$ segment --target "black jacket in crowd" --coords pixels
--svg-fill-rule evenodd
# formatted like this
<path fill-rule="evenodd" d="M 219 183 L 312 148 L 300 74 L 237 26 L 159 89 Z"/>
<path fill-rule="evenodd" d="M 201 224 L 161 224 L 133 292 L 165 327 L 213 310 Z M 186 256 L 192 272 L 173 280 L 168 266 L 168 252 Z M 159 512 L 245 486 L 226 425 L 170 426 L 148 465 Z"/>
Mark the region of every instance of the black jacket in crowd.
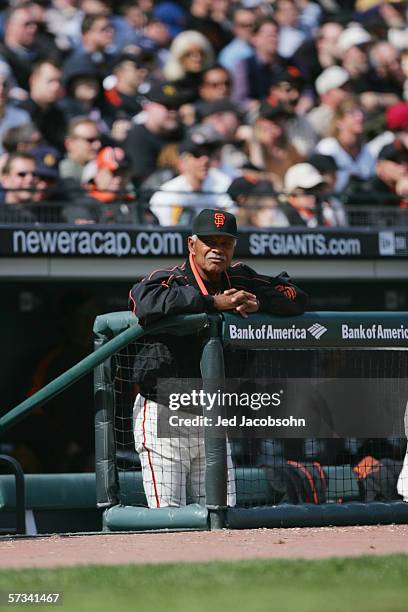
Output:
<path fill-rule="evenodd" d="M 147 327 L 151 323 L 168 315 L 199 313 L 215 313 L 214 302 L 211 292 L 211 287 L 207 286 L 210 295 L 203 295 L 196 281 L 188 260 L 181 265 L 168 269 L 156 270 L 133 287 L 130 292 L 130 305 L 142 325 Z M 133 382 L 137 383 L 143 396 L 156 400 L 156 386 L 157 378 L 201 378 L 200 362 L 203 340 L 200 335 L 182 336 L 164 334 L 147 336 L 144 347 L 138 347 L 133 375 Z M 285 272 L 275 277 L 262 275 L 243 263 L 235 263 L 222 274 L 220 291 L 224 291 L 231 288 L 242 289 L 255 294 L 260 304 L 259 311 L 277 315 L 290 316 L 302 314 L 306 308 L 307 296 L 303 291 L 295 286 Z"/>

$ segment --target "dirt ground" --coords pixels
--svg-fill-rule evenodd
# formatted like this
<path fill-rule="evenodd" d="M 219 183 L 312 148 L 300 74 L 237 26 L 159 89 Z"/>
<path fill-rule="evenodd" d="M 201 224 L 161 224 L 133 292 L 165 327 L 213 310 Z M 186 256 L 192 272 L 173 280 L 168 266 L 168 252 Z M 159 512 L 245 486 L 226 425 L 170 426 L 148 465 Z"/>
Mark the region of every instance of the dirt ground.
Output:
<path fill-rule="evenodd" d="M 408 524 L 379 526 L 304 528 L 241 530 L 224 530 L 217 532 L 200 532 L 109 534 L 11 538 L 0 537 L 0 568 L 17 568 L 52 567 L 85 564 L 136 564 L 222 560 L 285 558 L 301 558 L 314 559 L 338 556 L 353 556 L 368 554 L 408 553 Z"/>

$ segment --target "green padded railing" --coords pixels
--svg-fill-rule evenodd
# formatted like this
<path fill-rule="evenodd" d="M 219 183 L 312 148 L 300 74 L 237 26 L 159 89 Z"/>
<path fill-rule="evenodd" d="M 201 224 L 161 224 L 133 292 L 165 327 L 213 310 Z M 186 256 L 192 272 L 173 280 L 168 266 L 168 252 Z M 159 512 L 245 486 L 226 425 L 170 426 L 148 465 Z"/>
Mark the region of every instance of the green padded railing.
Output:
<path fill-rule="evenodd" d="M 59 376 L 44 387 L 18 405 L 0 418 L 0 437 L 8 429 L 22 419 L 35 408 L 42 405 L 59 394 L 78 380 L 93 370 L 112 355 L 122 349 L 127 345 L 146 334 L 146 330 L 139 325 L 135 316 L 130 311 L 97 316 L 94 329 L 96 335 L 107 329 L 106 322 L 109 318 L 109 328 L 112 339 Z M 203 315 L 181 315 L 162 320 L 149 326 L 148 333 L 173 333 L 182 335 L 190 333 L 195 329 L 200 329 L 207 325 L 207 316 Z"/>

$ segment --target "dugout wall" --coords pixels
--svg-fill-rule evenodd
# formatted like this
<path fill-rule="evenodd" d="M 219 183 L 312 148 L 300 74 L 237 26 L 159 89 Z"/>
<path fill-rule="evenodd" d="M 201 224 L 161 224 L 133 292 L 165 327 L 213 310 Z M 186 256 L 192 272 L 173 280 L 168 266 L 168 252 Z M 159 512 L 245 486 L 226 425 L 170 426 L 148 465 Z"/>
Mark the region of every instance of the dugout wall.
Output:
<path fill-rule="evenodd" d="M 133 441 L 132 408 L 136 392 L 134 370 L 141 350 L 149 344 L 149 335 L 140 328 L 133 341 L 98 366 L 95 371 L 96 439 L 96 477 L 98 506 L 104 509 L 104 530 L 185 529 L 231 528 L 367 524 L 408 522 L 408 506 L 397 493 L 397 483 L 405 453 L 406 441 L 402 423 L 392 423 L 395 415 L 384 401 L 384 410 L 389 412 L 392 426 L 383 437 L 373 436 L 367 422 L 367 436 L 329 441 L 325 438 L 233 440 L 231 446 L 237 500 L 236 507 L 227 507 L 227 446 L 225 437 L 214 436 L 212 428 L 204 428 L 206 505 L 188 504 L 181 508 L 147 509 L 142 477 Z M 154 327 L 154 334 L 172 334 L 183 337 L 186 352 L 193 339 L 201 338 L 203 347 L 201 366 L 204 387 L 208 389 L 226 376 L 237 378 L 337 378 L 345 381 L 354 377 L 385 381 L 382 388 L 405 399 L 408 364 L 408 313 L 361 312 L 357 313 L 305 313 L 301 317 L 288 318 L 258 315 L 245 319 L 225 313 L 221 316 L 193 315 L 175 317 Z M 127 312 L 98 317 L 95 323 L 96 349 L 137 324 L 133 315 Z"/>

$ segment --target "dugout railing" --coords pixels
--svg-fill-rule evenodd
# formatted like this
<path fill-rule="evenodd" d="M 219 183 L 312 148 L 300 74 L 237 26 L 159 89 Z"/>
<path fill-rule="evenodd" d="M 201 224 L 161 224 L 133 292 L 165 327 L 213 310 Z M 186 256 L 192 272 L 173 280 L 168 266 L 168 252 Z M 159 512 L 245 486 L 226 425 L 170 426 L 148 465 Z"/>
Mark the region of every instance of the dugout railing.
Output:
<path fill-rule="evenodd" d="M 373 432 L 367 422 L 367 439 L 352 439 L 340 440 L 231 440 L 237 498 L 235 507 L 227 506 L 227 488 L 226 441 L 211 428 L 204 428 L 206 468 L 206 507 L 188 503 L 184 508 L 147 509 L 141 471 L 134 448 L 132 425 L 132 408 L 137 389 L 134 368 L 140 352 L 150 341 L 146 333 L 98 366 L 95 375 L 97 500 L 104 509 L 104 528 L 111 531 L 124 530 L 187 528 L 202 529 L 226 526 L 233 528 L 286 526 L 366 524 L 404 522 L 408 521 L 408 506 L 397 493 L 397 482 L 405 453 L 406 440 L 403 434 L 403 421 L 381 437 L 368 437 Z M 210 386 L 226 377 L 245 378 L 338 377 L 345 380 L 351 377 L 368 377 L 372 380 L 383 379 L 393 383 L 392 392 L 406 393 L 408 345 L 407 313 L 335 313 L 307 313 L 293 318 L 258 315 L 245 319 L 225 313 L 221 316 L 192 315 L 172 318 L 162 330 L 154 329 L 154 334 L 170 333 L 184 337 L 186 352 L 194 337 L 202 337 L 201 372 L 204 386 Z M 282 492 L 281 481 L 288 468 L 292 469 L 295 464 L 305 469 L 318 465 L 323 477 L 322 490 L 315 490 L 311 498 L 299 496 L 295 503 Z M 95 326 L 96 346 L 102 347 L 134 322 L 132 313 L 116 313 L 97 318 Z M 366 333 L 358 338 L 343 337 L 345 324 L 349 329 L 383 329 L 381 334 Z M 269 327 L 273 332 L 269 335 L 261 331 Z"/>
<path fill-rule="evenodd" d="M 277 498 L 277 488 L 271 480 L 270 469 L 281 465 L 278 441 L 272 440 L 274 448 L 265 461 L 259 461 L 259 447 L 234 448 L 237 506 L 227 508 L 226 489 L 227 480 L 225 439 L 213 436 L 210 430 L 205 432 L 206 486 L 206 505 L 188 504 L 181 508 L 162 508 L 151 510 L 146 507 L 141 471 L 134 451 L 132 435 L 132 406 L 137 391 L 133 374 L 139 348 L 148 345 L 152 335 L 170 334 L 181 338 L 187 355 L 193 339 L 199 336 L 202 341 L 201 373 L 206 386 L 226 376 L 253 376 L 252 366 L 257 363 L 254 375 L 288 377 L 293 375 L 286 368 L 294 362 L 294 355 L 300 355 L 302 364 L 311 364 L 313 376 L 319 375 L 322 364 L 328 363 L 327 354 L 335 355 L 338 363 L 348 364 L 342 375 L 348 377 L 355 367 L 364 375 L 368 373 L 374 378 L 385 377 L 403 383 L 407 380 L 408 332 L 408 312 L 308 313 L 295 318 L 254 315 L 244 320 L 237 316 L 226 314 L 209 317 L 205 314 L 177 316 L 155 323 L 147 330 L 141 328 L 131 312 L 100 315 L 95 322 L 95 351 L 55 380 L 0 418 L 0 434 L 6 435 L 7 429 L 31 411 L 57 395 L 90 371 L 95 370 L 95 420 L 97 505 L 104 510 L 104 530 L 192 529 L 288 526 L 404 523 L 408 521 L 408 504 L 402 501 L 396 490 L 396 475 L 385 462 L 393 461 L 400 469 L 405 453 L 406 440 L 402 423 L 397 424 L 397 446 L 383 453 L 389 441 L 382 438 L 371 440 L 373 451 L 384 463 L 369 463 L 373 475 L 384 469 L 386 482 L 391 483 L 391 494 L 362 498 L 360 475 L 362 466 L 353 465 L 349 457 L 321 465 L 325 478 L 326 491 L 323 499 L 302 500 L 292 503 Z M 342 338 L 342 325 L 355 329 L 384 329 L 382 337 Z M 262 325 L 281 331 L 274 339 L 262 337 Z M 320 353 L 325 354 L 324 360 L 312 358 Z M 251 360 L 257 350 L 261 361 Z M 230 370 L 233 363 L 239 371 Z M 300 373 L 307 376 L 307 368 Z M 338 359 L 342 353 L 347 359 Z"/>

